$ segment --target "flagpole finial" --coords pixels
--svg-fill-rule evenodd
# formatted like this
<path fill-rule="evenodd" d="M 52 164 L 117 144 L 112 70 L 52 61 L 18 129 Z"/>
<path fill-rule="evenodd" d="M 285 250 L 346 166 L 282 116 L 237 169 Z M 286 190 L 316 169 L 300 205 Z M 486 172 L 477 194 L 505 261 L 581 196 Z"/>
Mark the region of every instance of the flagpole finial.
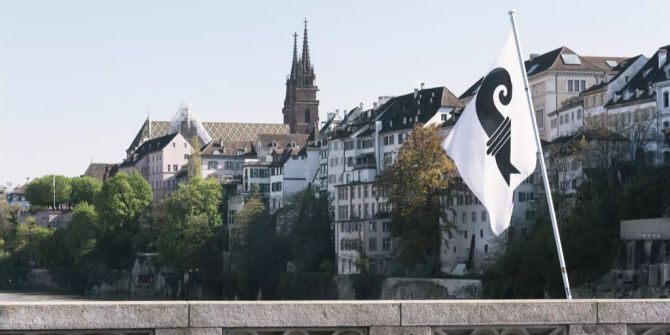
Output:
<path fill-rule="evenodd" d="M 512 9 L 510 9 L 508 13 L 509 15 L 513 15 L 516 14 L 516 10 Z"/>

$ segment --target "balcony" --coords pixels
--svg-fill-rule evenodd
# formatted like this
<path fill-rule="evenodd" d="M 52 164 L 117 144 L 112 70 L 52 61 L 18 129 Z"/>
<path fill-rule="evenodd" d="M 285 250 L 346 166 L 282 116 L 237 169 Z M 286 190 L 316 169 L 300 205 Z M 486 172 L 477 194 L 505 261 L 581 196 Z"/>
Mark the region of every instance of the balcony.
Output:
<path fill-rule="evenodd" d="M 443 301 L 359 301 L 195 302 L 190 301 L 142 302 L 71 301 L 67 302 L 6 302 L 0 305 L 0 334 L 112 334 L 183 335 L 187 334 L 216 335 L 392 335 L 406 334 L 423 335 L 472 334 L 552 334 L 664 334 L 670 331 L 670 300 L 517 300 L 479 301 L 475 300 Z"/>

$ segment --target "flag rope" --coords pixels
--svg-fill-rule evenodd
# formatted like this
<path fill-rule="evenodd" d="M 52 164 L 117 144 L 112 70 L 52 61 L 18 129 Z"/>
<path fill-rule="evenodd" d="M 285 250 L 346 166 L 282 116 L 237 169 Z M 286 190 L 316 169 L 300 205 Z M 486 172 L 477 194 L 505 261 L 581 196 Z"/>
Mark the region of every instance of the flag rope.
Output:
<path fill-rule="evenodd" d="M 537 154 L 540 165 L 549 211 L 551 221 L 557 250 L 566 297 L 566 299 L 571 300 L 572 296 L 562 248 L 553 201 L 551 190 L 544 160 L 544 156 L 541 144 L 539 133 L 529 89 L 527 74 L 525 69 L 518 31 L 516 21 L 516 11 L 510 9 L 509 13 L 514 34 L 517 50 L 519 63 L 521 68 L 525 91 L 534 131 L 534 135 L 538 150 Z"/>

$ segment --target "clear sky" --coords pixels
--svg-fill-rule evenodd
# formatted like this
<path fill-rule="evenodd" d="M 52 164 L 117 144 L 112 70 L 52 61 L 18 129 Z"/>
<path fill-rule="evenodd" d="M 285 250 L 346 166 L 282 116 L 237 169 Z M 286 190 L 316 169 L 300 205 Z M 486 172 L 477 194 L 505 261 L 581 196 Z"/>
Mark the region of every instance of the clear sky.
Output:
<path fill-rule="evenodd" d="M 293 31 L 302 34 L 303 18 L 308 17 L 311 57 L 317 76 L 321 117 L 337 108 L 348 109 L 362 102 L 369 107 L 377 96 L 407 94 L 423 80 L 428 87 L 445 86 L 458 95 L 487 70 L 509 29 L 508 8 L 517 9 L 524 53 L 542 53 L 564 45 L 583 55 L 632 56 L 642 53 L 649 56 L 659 47 L 670 43 L 667 25 L 670 2 L 665 0 L 647 1 L 390 1 L 123 1 L 36 1 L 0 1 L 0 182 L 20 182 L 46 174 L 81 175 L 90 162 L 119 162 L 150 109 L 152 120 L 170 120 L 182 101 L 189 102 L 202 121 L 259 122 L 282 122 L 281 112 L 285 90 L 285 79 L 290 67 Z"/>

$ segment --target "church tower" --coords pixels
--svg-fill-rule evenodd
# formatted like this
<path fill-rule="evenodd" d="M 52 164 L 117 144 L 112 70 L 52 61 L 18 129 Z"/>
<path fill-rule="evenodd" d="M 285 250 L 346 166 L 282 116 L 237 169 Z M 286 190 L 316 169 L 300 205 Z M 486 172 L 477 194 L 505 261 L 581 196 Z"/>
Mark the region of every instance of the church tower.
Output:
<path fill-rule="evenodd" d="M 286 82 L 286 94 L 284 104 L 282 111 L 285 124 L 289 125 L 291 133 L 300 133 L 305 134 L 310 133 L 315 125 L 318 125 L 319 118 L 318 109 L 319 102 L 316 95 L 318 88 L 314 83 L 315 79 L 314 68 L 310 61 L 308 41 L 307 21 L 305 18 L 304 25 L 305 23 L 303 38 L 302 53 L 300 58 L 298 58 L 297 51 L 297 34 L 294 32 L 294 38 L 293 55 L 291 69 Z"/>

